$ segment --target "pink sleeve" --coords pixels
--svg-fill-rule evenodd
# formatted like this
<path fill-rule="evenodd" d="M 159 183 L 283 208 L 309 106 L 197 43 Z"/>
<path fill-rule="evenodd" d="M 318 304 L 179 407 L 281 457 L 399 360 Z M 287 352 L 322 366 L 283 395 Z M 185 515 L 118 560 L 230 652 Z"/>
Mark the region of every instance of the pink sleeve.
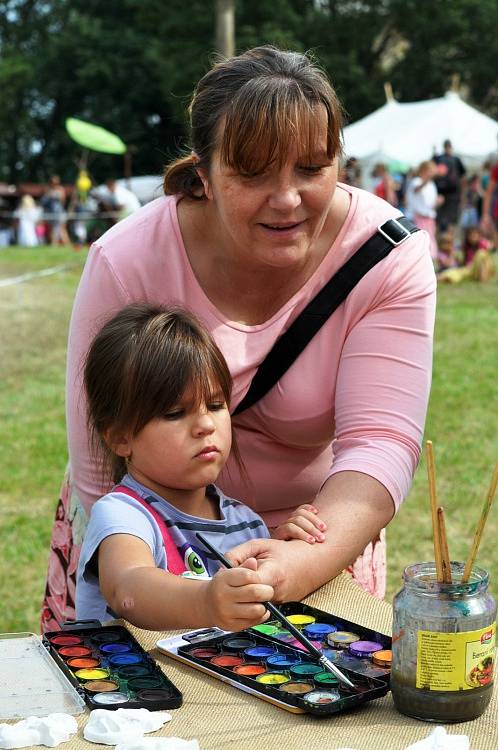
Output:
<path fill-rule="evenodd" d="M 396 510 L 408 492 L 419 459 L 430 388 L 432 359 L 432 340 L 435 312 L 435 278 L 428 249 L 428 236 L 421 232 L 396 250 L 396 262 L 373 304 L 351 329 L 345 342 L 339 367 L 336 391 L 336 439 L 334 443 L 334 463 L 329 475 L 348 470 L 366 473 L 381 482 L 392 496 Z"/>
<path fill-rule="evenodd" d="M 88 433 L 86 423 L 86 402 L 82 389 L 82 373 L 86 354 L 94 335 L 108 318 L 130 301 L 109 266 L 98 245 L 94 245 L 89 254 L 76 296 L 71 319 L 68 342 L 66 384 L 66 416 L 71 474 L 73 486 L 83 506 L 88 513 L 93 503 L 109 489 L 98 482 L 99 472 L 95 470 L 95 462 L 91 457 L 88 441 Z"/>

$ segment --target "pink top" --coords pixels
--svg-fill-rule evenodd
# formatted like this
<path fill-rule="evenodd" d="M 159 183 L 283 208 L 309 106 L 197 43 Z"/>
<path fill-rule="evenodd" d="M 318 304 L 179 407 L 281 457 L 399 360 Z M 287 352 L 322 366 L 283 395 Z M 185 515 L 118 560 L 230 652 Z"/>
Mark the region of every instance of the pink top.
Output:
<path fill-rule="evenodd" d="M 329 475 L 346 470 L 360 471 L 379 480 L 390 493 L 397 508 L 407 493 L 419 458 L 430 384 L 436 285 L 426 232 L 418 232 L 391 253 L 365 276 L 278 383 L 258 404 L 234 418 L 235 433 L 251 484 L 239 479 L 237 467 L 229 462 L 217 482 L 226 494 L 249 503 L 272 526 L 288 516 L 288 509 L 312 500 Z M 348 216 L 331 249 L 311 278 L 273 317 L 261 325 L 249 326 L 227 320 L 205 295 L 194 275 L 184 248 L 177 217 L 175 197 L 160 197 L 109 230 L 91 249 L 74 303 L 69 336 L 67 384 L 67 417 L 72 480 L 86 511 L 105 490 L 100 484 L 88 450 L 84 400 L 81 391 L 81 368 L 92 337 L 104 321 L 126 304 L 139 301 L 181 304 L 191 309 L 207 325 L 227 359 L 234 381 L 232 407 L 241 401 L 258 366 L 275 341 L 336 270 L 373 234 L 377 226 L 400 211 L 370 193 L 342 184 L 336 188 L 352 194 Z"/>

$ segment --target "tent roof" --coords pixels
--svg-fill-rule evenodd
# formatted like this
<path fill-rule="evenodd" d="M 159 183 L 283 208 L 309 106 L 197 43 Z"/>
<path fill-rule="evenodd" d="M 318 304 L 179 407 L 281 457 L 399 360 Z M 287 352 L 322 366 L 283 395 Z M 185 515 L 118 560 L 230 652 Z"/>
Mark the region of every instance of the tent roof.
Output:
<path fill-rule="evenodd" d="M 445 139 L 451 140 L 455 152 L 466 162 L 484 161 L 497 148 L 498 122 L 480 112 L 463 101 L 457 93 L 449 91 L 444 97 L 420 102 L 402 103 L 391 100 L 369 115 L 344 128 L 345 154 L 360 159 L 382 161 L 398 160 L 413 166 L 441 151 Z"/>

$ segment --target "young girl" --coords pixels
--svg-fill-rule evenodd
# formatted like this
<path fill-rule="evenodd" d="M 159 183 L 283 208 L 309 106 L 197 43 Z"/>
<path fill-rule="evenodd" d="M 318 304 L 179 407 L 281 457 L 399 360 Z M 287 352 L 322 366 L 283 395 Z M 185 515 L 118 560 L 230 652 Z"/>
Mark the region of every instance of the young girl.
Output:
<path fill-rule="evenodd" d="M 82 549 L 77 573 L 76 618 L 104 620 L 118 616 L 147 629 L 191 628 L 217 625 L 228 630 L 239 630 L 268 619 L 263 602 L 273 599 L 273 588 L 260 582 L 255 558 L 248 560 L 244 566 L 224 570 L 195 536 L 198 530 L 222 553 L 251 538 L 270 536 L 262 519 L 245 505 L 225 496 L 214 484 L 231 451 L 238 456 L 232 437 L 230 414 L 231 378 L 226 362 L 213 340 L 192 315 L 180 309 L 146 305 L 129 305 L 103 326 L 91 345 L 85 367 L 84 378 L 94 447 L 102 458 L 104 477 L 119 483 L 93 506 Z M 298 538 L 310 542 L 323 541 L 325 526 L 311 505 L 300 506 L 286 523 L 274 530 L 278 539 Z"/>

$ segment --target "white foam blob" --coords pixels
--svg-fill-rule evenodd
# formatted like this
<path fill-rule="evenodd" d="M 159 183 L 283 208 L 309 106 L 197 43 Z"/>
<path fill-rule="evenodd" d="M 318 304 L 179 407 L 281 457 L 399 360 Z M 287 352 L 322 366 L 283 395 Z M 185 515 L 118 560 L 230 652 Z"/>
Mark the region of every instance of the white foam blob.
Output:
<path fill-rule="evenodd" d="M 76 733 L 78 728 L 76 720 L 73 716 L 63 713 L 52 713 L 45 717 L 28 717 L 14 724 L 0 724 L 0 748 L 10 749 L 36 745 L 42 745 L 53 747 L 68 740 L 71 735 Z"/>
<path fill-rule="evenodd" d="M 142 739 L 145 733 L 156 731 L 171 719 L 171 715 L 164 712 L 152 712 L 145 708 L 135 709 L 120 708 L 115 711 L 109 711 L 105 709 L 97 709 L 93 710 L 83 732 L 84 738 L 92 742 L 102 744 L 115 745 L 120 743 Z"/>

